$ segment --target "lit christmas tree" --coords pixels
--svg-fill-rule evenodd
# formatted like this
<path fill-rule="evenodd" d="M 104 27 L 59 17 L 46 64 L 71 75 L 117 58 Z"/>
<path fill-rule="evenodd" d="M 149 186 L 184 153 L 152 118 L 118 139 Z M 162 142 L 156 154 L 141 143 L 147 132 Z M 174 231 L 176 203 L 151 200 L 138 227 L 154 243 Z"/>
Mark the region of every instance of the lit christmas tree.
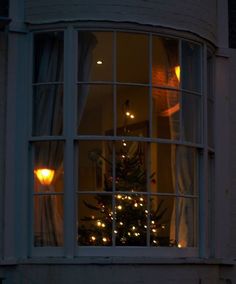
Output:
<path fill-rule="evenodd" d="M 112 245 L 112 230 L 113 232 L 113 238 L 117 246 L 147 246 L 147 231 L 149 227 L 150 241 L 151 246 L 169 245 L 160 233 L 165 227 L 165 222 L 164 217 L 166 210 L 162 199 L 156 209 L 148 211 L 148 201 L 146 196 L 137 192 L 146 192 L 147 180 L 147 172 L 145 168 L 144 157 L 144 150 L 141 143 L 137 142 L 128 142 L 122 141 L 119 151 L 116 154 L 116 171 L 115 188 L 119 193 L 115 194 L 114 201 L 114 206 L 112 209 L 111 200 L 111 195 L 96 195 L 94 203 L 83 200 L 84 205 L 95 214 L 81 218 L 83 225 L 79 225 L 78 238 L 79 245 L 86 245 L 107 246 Z M 100 159 L 105 162 L 108 169 L 104 177 L 104 191 L 111 192 L 113 185 L 112 169 L 111 162 L 104 157 L 96 150 L 91 152 L 90 158 L 94 160 Z M 151 182 L 155 182 L 152 174 L 149 178 Z"/>

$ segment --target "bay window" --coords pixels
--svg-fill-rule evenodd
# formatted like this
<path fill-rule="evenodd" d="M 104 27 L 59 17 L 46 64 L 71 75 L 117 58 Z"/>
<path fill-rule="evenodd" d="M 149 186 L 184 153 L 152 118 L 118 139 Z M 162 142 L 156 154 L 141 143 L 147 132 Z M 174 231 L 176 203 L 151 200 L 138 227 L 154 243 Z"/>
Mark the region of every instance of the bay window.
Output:
<path fill-rule="evenodd" d="M 32 93 L 32 122 L 30 143 L 31 147 L 33 188 L 33 246 L 37 248 L 54 247 L 65 247 L 70 240 L 78 250 L 88 248 L 117 249 L 124 247 L 142 247 L 156 249 L 163 247 L 174 249 L 197 248 L 199 244 L 199 207 L 199 195 L 203 171 L 203 153 L 206 149 L 203 134 L 204 109 L 203 74 L 203 49 L 202 45 L 192 41 L 145 32 L 80 30 L 71 32 L 70 36 L 65 36 L 64 31 L 34 33 L 34 71 Z"/>

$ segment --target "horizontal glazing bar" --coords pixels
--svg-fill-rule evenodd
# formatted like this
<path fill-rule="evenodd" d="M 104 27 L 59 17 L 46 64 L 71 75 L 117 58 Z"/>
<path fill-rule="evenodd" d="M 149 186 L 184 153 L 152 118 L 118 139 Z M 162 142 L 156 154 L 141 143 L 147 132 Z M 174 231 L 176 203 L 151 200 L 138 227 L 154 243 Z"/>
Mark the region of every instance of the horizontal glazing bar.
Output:
<path fill-rule="evenodd" d="M 33 83 L 32 86 L 36 86 L 49 85 L 62 85 L 65 83 L 63 82 L 41 82 L 37 83 Z"/>
<path fill-rule="evenodd" d="M 175 88 L 174 87 L 157 85 L 146 83 L 148 84 L 134 83 L 129 82 L 105 81 L 79 81 L 77 82 L 78 86 L 79 84 L 98 85 L 112 85 L 125 86 L 144 87 L 152 87 L 156 89 L 174 91 L 183 92 L 199 96 L 202 96 L 202 93 L 185 89 Z"/>
<path fill-rule="evenodd" d="M 29 142 L 33 142 L 48 141 L 64 141 L 67 139 L 63 136 L 33 136 L 35 137 L 30 137 L 29 140 Z"/>
<path fill-rule="evenodd" d="M 33 193 L 33 196 L 46 196 L 47 194 L 47 196 L 51 195 L 55 196 L 58 195 L 62 195 L 65 193 L 63 192 L 36 192 L 38 193 Z"/>
<path fill-rule="evenodd" d="M 103 195 L 136 195 L 155 196 L 164 196 L 179 197 L 196 199 L 200 196 L 197 195 L 189 195 L 173 193 L 164 193 L 146 192 L 140 192 L 118 191 L 112 193 L 112 192 L 94 191 L 77 191 L 75 192 L 79 195 L 92 195 L 96 194 Z"/>

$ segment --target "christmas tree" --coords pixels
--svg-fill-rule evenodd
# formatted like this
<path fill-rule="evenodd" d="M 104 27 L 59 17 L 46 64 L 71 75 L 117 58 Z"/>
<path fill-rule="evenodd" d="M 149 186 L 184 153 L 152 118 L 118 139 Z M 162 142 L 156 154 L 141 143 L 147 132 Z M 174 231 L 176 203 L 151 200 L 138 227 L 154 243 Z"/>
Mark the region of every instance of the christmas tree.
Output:
<path fill-rule="evenodd" d="M 139 192 L 146 192 L 147 180 L 155 183 L 154 174 L 148 177 L 144 157 L 144 151 L 142 142 L 127 142 L 123 140 L 117 148 L 116 155 L 115 172 L 116 174 L 115 183 L 113 179 L 112 166 L 111 161 L 103 156 L 98 150 L 91 151 L 90 159 L 106 163 L 106 173 L 104 176 L 104 192 L 111 192 L 114 185 L 117 193 L 115 193 L 112 207 L 111 195 L 97 194 L 95 198 L 94 202 L 83 201 L 85 207 L 95 213 L 80 219 L 81 223 L 78 232 L 78 245 L 94 245 L 99 246 L 110 245 L 114 242 L 118 246 L 147 246 L 148 234 L 150 237 L 150 243 L 152 246 L 169 245 L 169 240 L 163 239 L 160 233 L 165 226 L 165 216 L 166 208 L 162 199 L 155 210 L 150 208 L 152 202 L 148 202 L 148 197 L 143 194 L 139 194 Z M 112 153 L 112 149 L 108 149 L 108 153 Z"/>

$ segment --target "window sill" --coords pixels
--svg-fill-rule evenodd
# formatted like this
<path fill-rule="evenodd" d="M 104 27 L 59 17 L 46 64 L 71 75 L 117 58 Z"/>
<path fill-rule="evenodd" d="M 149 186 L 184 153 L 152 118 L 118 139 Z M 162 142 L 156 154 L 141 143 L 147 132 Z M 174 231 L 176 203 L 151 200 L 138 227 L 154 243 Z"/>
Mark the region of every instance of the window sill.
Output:
<path fill-rule="evenodd" d="M 16 260 L 18 261 L 10 260 L 4 260 L 0 261 L 0 266 L 28 265 L 52 265 L 50 264 L 57 265 L 78 265 L 82 264 L 82 265 L 86 264 L 91 265 L 89 264 L 96 265 L 134 265 L 138 264 L 143 265 L 151 265 L 155 264 L 160 265 L 213 265 L 232 266 L 236 265 L 236 260 L 231 259 L 215 258 L 168 258 L 146 257 L 87 257 L 67 258 L 63 258 L 43 257 L 41 258 L 32 258 L 25 260 Z"/>

